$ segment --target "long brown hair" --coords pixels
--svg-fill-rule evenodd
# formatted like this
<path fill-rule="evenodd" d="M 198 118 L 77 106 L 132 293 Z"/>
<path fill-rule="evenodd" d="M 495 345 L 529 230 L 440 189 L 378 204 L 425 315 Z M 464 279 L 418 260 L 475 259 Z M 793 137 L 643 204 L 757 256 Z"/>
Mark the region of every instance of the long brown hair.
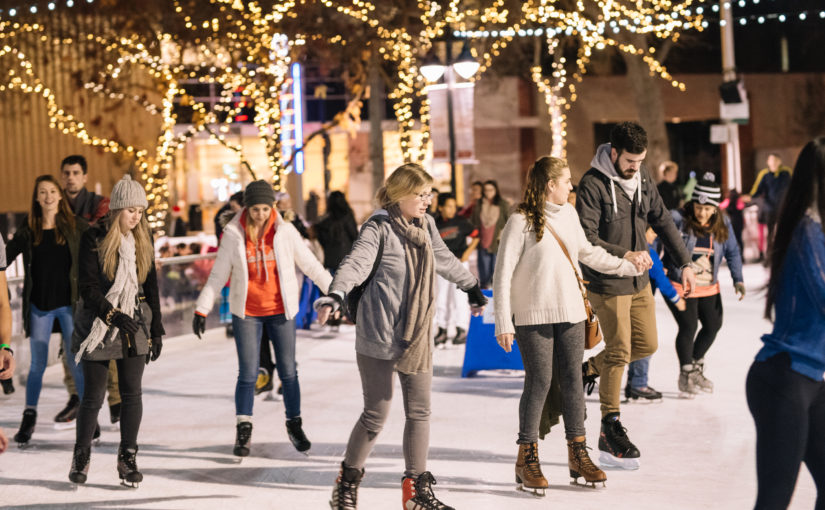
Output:
<path fill-rule="evenodd" d="M 714 206 L 715 210 L 714 214 L 710 218 L 708 226 L 702 226 L 696 218 L 694 209 L 695 201 L 689 201 L 685 206 L 685 222 L 687 229 L 695 235 L 702 237 L 708 235 L 712 235 L 716 241 L 723 243 L 728 239 L 729 231 L 723 211 L 718 206 Z"/>
<path fill-rule="evenodd" d="M 122 235 L 119 219 L 123 208 L 109 212 L 105 220 L 109 230 L 101 243 L 99 254 L 103 267 L 104 276 L 113 281 L 116 276 L 116 272 L 119 261 L 119 251 Z M 139 283 L 144 283 L 152 266 L 154 252 L 150 227 L 144 211 L 139 223 L 132 231 L 135 241 L 137 274 Z"/>
<path fill-rule="evenodd" d="M 58 210 L 55 219 L 56 228 L 55 229 L 55 240 L 58 245 L 64 245 L 67 241 L 60 229 L 66 228 L 73 230 L 76 225 L 75 218 L 68 204 L 68 199 L 64 191 L 56 179 L 50 175 L 46 174 L 36 178 L 32 196 L 31 210 L 28 219 L 28 223 L 33 233 L 33 243 L 35 247 L 42 242 L 43 222 L 43 213 L 42 208 L 37 200 L 38 189 L 40 184 L 44 182 L 53 184 L 58 190 L 61 196 L 61 199 L 58 204 Z"/>
<path fill-rule="evenodd" d="M 541 241 L 544 233 L 546 193 L 548 184 L 552 181 L 558 181 L 568 164 L 566 160 L 549 156 L 545 156 L 535 161 L 528 171 L 527 184 L 522 202 L 518 205 L 516 211 L 524 215 L 527 222 L 535 233 L 537 242 Z"/>

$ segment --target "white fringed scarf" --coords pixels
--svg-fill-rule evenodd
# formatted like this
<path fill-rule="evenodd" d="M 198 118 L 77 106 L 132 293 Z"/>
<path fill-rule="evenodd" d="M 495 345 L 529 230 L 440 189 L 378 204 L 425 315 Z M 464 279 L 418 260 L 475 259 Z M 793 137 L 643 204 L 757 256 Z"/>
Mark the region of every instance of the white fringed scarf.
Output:
<path fill-rule="evenodd" d="M 114 282 L 106 295 L 106 299 L 113 307 L 118 308 L 129 317 L 133 317 L 138 291 L 135 239 L 131 231 L 121 236 L 120 246 L 118 251 L 119 259 Z M 80 361 L 84 352 L 91 352 L 101 345 L 110 328 L 104 321 L 96 317 L 89 335 L 81 344 L 76 357 L 76 362 Z M 116 337 L 119 332 L 118 327 L 112 326 L 112 338 Z"/>

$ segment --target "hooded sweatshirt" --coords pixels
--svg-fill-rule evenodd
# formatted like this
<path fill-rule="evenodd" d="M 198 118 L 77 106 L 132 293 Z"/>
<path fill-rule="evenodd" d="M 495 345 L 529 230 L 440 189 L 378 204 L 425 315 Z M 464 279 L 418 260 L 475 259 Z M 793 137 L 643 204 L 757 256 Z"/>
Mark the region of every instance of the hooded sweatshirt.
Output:
<path fill-rule="evenodd" d="M 606 250 L 615 256 L 622 257 L 629 251 L 647 251 L 645 232 L 649 225 L 658 235 L 671 258 L 681 267 L 690 262 L 690 256 L 668 210 L 664 205 L 655 184 L 645 168 L 640 169 L 632 179 L 623 179 L 617 174 L 610 156 L 611 144 L 603 144 L 598 148 L 592 163 L 593 167 L 583 176 L 579 184 L 576 207 L 582 227 L 589 242 Z M 582 263 L 583 278 L 589 282 L 588 289 L 592 292 L 607 295 L 632 295 L 642 290 L 650 283 L 647 271 L 637 276 L 606 275 Z"/>

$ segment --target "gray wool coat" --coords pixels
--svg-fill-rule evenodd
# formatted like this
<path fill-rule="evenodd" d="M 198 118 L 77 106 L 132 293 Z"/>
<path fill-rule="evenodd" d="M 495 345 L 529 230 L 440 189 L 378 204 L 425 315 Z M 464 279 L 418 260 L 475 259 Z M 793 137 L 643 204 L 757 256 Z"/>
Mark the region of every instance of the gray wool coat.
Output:
<path fill-rule="evenodd" d="M 356 329 L 356 352 L 369 357 L 385 360 L 396 360 L 402 356 L 405 346 L 401 337 L 403 324 L 400 320 L 405 310 L 403 298 L 408 278 L 405 256 L 405 240 L 393 231 L 389 221 L 367 221 L 362 227 L 358 238 L 353 245 L 352 250 L 344 259 L 336 271 L 329 291 L 345 295 L 368 278 L 377 257 L 381 236 L 384 240 L 384 249 L 380 264 L 373 278 L 365 289 L 358 306 Z M 450 251 L 442 240 L 431 215 L 424 215 L 431 236 L 435 268 L 438 275 L 456 284 L 463 290 L 468 290 L 478 284 L 477 280 Z M 373 215 L 388 215 L 384 209 L 376 210 Z M 430 333 L 431 344 L 433 339 Z"/>

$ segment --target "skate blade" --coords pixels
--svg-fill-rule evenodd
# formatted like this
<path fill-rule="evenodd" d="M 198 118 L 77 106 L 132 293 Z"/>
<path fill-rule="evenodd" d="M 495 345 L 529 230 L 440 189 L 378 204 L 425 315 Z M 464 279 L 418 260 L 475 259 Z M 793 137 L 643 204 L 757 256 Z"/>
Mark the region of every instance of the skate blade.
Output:
<path fill-rule="evenodd" d="M 573 478 L 570 483 L 571 486 L 577 486 L 585 488 L 593 489 L 606 488 L 606 481 L 595 482 L 580 482 L 578 478 Z M 601 484 L 601 487 L 597 486 L 597 483 Z"/>
<path fill-rule="evenodd" d="M 34 449 L 34 446 L 29 442 L 18 442 L 17 445 L 19 450 L 25 450 Z"/>
<path fill-rule="evenodd" d="M 680 391 L 678 397 L 678 398 L 686 400 L 690 400 L 695 399 L 697 394 L 695 393 Z"/>
<path fill-rule="evenodd" d="M 524 486 L 523 484 L 519 483 L 516 488 L 517 491 L 526 493 L 531 494 L 536 497 L 541 498 L 546 496 L 546 489 L 542 488 L 529 488 Z"/>
<path fill-rule="evenodd" d="M 640 467 L 640 462 L 638 458 L 618 458 L 604 451 L 600 451 L 599 463 L 601 468 L 607 467 L 610 468 L 619 468 L 627 470 L 638 470 Z"/>
<path fill-rule="evenodd" d="M 69 422 L 55 422 L 54 425 L 54 430 L 60 431 L 74 429 L 76 428 L 76 420 L 73 420 Z"/>
<path fill-rule="evenodd" d="M 138 482 L 129 482 L 125 480 L 121 480 L 120 485 L 126 488 L 133 489 L 137 489 L 139 484 Z"/>
<path fill-rule="evenodd" d="M 264 398 L 264 401 L 280 401 L 283 399 L 278 395 L 276 395 L 273 391 L 269 391 Z"/>

